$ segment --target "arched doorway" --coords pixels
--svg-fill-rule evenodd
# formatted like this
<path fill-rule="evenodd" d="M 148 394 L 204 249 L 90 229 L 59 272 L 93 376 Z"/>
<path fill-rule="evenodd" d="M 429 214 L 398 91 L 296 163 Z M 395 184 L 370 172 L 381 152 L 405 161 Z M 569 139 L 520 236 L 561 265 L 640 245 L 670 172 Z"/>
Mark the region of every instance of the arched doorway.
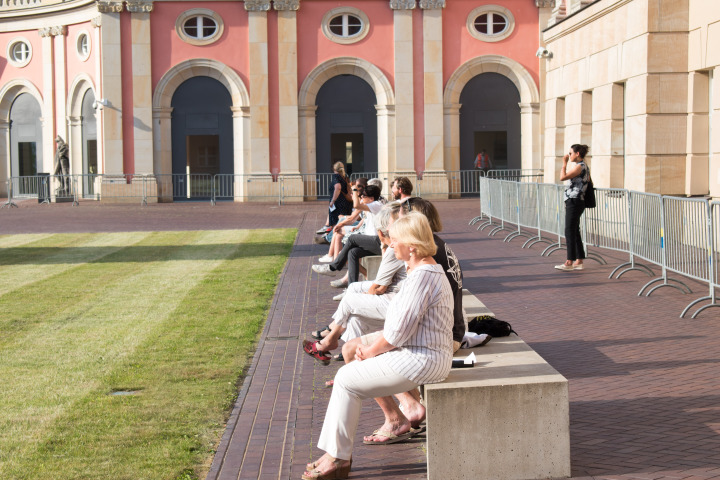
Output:
<path fill-rule="evenodd" d="M 95 181 L 95 175 L 99 173 L 98 167 L 97 132 L 97 126 L 96 111 L 94 107 L 95 97 L 92 89 L 87 89 L 83 97 L 81 108 L 81 132 L 82 154 L 82 192 L 85 197 L 93 196 L 95 193 L 94 185 Z"/>
<path fill-rule="evenodd" d="M 505 76 L 495 73 L 483 73 L 472 78 L 464 87 L 460 96 L 460 170 L 473 170 L 475 156 L 483 149 L 490 155 L 495 169 L 521 169 L 521 147 L 520 94 L 512 81 Z"/>
<path fill-rule="evenodd" d="M 211 182 L 215 174 L 234 174 L 232 98 L 226 87 L 216 79 L 204 76 L 197 76 L 184 81 L 175 91 L 172 97 L 172 156 L 173 190 L 175 199 L 207 197 L 212 190 Z"/>
<path fill-rule="evenodd" d="M 318 173 L 332 172 L 332 164 L 338 161 L 346 163 L 347 174 L 378 171 L 378 151 L 376 96 L 372 88 L 365 80 L 353 75 L 343 74 L 330 79 L 322 85 L 317 94 L 316 128 L 317 168 Z"/>
<path fill-rule="evenodd" d="M 42 136 L 41 109 L 40 105 L 34 97 L 27 93 L 21 93 L 14 100 L 10 109 L 10 168 L 9 177 L 26 176 L 35 176 L 42 167 Z M 30 181 L 22 181 L 17 184 L 15 195 L 32 195 L 37 194 L 37 185 Z"/>

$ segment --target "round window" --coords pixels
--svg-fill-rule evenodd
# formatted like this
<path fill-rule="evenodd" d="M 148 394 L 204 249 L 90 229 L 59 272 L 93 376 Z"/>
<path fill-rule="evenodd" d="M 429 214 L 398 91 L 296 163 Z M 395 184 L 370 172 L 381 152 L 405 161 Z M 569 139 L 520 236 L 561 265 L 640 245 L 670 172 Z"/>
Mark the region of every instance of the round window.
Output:
<path fill-rule="evenodd" d="M 32 55 L 32 49 L 30 43 L 24 39 L 15 39 L 8 44 L 7 55 L 10 64 L 17 67 L 23 67 L 30 62 Z"/>
<path fill-rule="evenodd" d="M 90 40 L 89 35 L 85 32 L 83 32 L 78 35 L 76 45 L 77 49 L 77 53 L 81 60 L 85 61 L 89 57 L 90 51 Z"/>
<path fill-rule="evenodd" d="M 512 34 L 515 25 L 514 18 L 511 12 L 506 8 L 495 5 L 483 5 L 472 10 L 468 16 L 467 21 L 467 28 L 469 33 L 477 39 L 486 42 L 496 42 L 504 39 Z"/>
<path fill-rule="evenodd" d="M 186 11 L 177 18 L 176 23 L 176 32 L 184 41 L 193 45 L 206 45 L 217 41 L 222 35 L 224 27 L 221 17 L 213 11 L 208 9 L 199 8 Z"/>
<path fill-rule="evenodd" d="M 345 44 L 349 44 L 357 42 L 363 39 L 369 33 L 369 21 L 365 13 L 358 9 L 353 7 L 340 7 L 328 11 L 324 16 L 322 22 L 322 30 L 324 35 L 330 40 L 336 43 Z"/>

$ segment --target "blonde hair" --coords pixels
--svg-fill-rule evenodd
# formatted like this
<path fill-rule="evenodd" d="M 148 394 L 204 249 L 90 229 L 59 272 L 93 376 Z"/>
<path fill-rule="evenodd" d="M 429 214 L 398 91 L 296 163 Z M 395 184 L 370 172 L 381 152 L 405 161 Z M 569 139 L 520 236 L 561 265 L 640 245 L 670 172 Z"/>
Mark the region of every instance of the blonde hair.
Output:
<path fill-rule="evenodd" d="M 338 161 L 333 166 L 333 168 L 334 172 L 338 173 L 342 176 L 345 177 L 345 170 L 344 165 L 343 163 Z"/>
<path fill-rule="evenodd" d="M 416 212 L 411 212 L 397 220 L 389 227 L 390 232 L 393 239 L 415 248 L 416 255 L 421 258 L 428 257 L 435 255 L 437 251 L 437 247 L 435 243 L 428 219 L 423 214 Z"/>

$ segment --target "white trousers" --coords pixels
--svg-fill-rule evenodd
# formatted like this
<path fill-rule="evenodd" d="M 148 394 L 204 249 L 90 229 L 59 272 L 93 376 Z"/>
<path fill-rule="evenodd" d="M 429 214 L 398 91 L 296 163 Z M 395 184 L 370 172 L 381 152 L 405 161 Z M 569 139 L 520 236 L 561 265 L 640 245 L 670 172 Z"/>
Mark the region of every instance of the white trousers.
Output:
<path fill-rule="evenodd" d="M 385 354 L 365 360 L 352 362 L 340 368 L 335 377 L 332 394 L 328 406 L 323 426 L 318 442 L 318 447 L 333 457 L 345 460 L 352 458 L 353 444 L 361 411 L 361 401 L 369 398 L 384 397 L 408 391 L 420 386 L 414 382 L 394 372 L 384 359 Z"/>
<path fill-rule="evenodd" d="M 372 282 L 365 282 L 355 282 L 350 284 L 333 317 L 335 323 L 346 328 L 346 330 L 341 337 L 345 342 L 377 330 L 383 330 L 385 317 L 389 304 L 395 293 L 380 295 L 370 295 L 366 294 Z"/>

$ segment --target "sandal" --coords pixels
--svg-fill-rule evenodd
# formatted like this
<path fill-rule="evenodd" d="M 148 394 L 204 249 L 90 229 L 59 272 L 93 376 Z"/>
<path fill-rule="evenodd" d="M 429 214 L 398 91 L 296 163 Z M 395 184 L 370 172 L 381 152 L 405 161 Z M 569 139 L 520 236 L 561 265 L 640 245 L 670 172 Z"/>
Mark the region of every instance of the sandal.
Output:
<path fill-rule="evenodd" d="M 344 357 L 342 353 L 341 353 L 334 355 L 332 358 L 337 361 L 344 362 Z"/>
<path fill-rule="evenodd" d="M 409 439 L 416 435 L 419 432 L 417 432 L 411 428 L 408 432 L 398 435 L 393 434 L 392 432 L 381 430 L 375 430 L 372 434 L 373 438 L 374 437 L 382 436 L 387 438 L 387 440 L 383 441 L 363 440 L 363 444 L 368 445 L 386 445 L 401 442 Z"/>
<path fill-rule="evenodd" d="M 352 464 L 352 458 L 348 465 L 343 466 L 339 465 L 345 460 L 337 459 L 332 462 L 335 465 L 335 469 L 329 472 L 324 473 L 324 474 L 315 469 L 305 472 L 301 478 L 304 480 L 342 480 L 348 478 Z"/>
<path fill-rule="evenodd" d="M 316 331 L 311 332 L 310 336 L 314 338 L 317 340 L 323 340 L 327 334 L 323 336 L 323 332 L 331 332 L 329 325 L 321 329 Z"/>
<path fill-rule="evenodd" d="M 303 340 L 303 350 L 308 354 L 316 359 L 320 361 L 325 365 L 329 365 L 332 358 L 324 352 L 317 349 L 318 341 L 313 341 Z"/>

